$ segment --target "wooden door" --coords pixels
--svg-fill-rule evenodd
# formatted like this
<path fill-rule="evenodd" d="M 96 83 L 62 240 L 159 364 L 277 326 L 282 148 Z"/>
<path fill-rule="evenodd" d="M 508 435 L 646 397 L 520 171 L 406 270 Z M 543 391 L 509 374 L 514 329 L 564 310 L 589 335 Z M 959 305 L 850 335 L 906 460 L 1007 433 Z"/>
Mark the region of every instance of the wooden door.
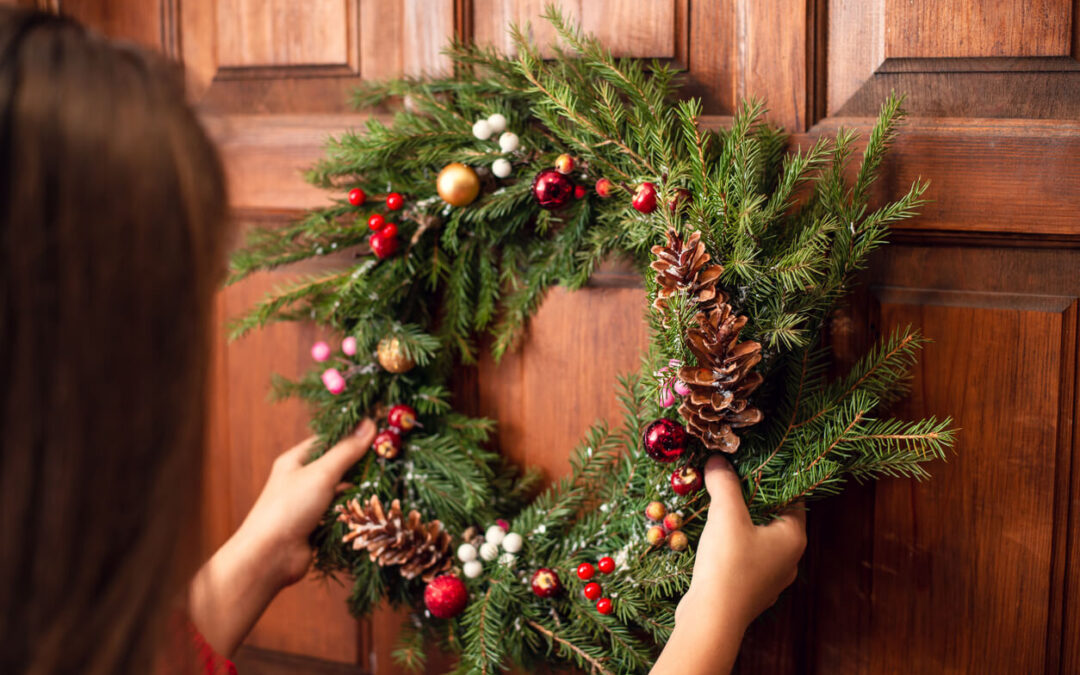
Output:
<path fill-rule="evenodd" d="M 878 188 L 896 195 L 918 175 L 930 180 L 929 205 L 900 231 L 866 276 L 867 286 L 832 323 L 840 362 L 891 326 L 911 322 L 932 338 L 902 412 L 955 416 L 962 430 L 956 452 L 925 484 L 888 480 L 813 506 L 809 546 L 800 582 L 747 636 L 739 668 L 745 673 L 1080 673 L 1080 482 L 1075 433 L 1080 271 L 1080 3 L 1075 0 L 964 0 L 914 3 L 907 0 L 563 0 L 561 4 L 621 55 L 667 59 L 687 69 L 691 92 L 704 98 L 705 124 L 725 125 L 739 97 L 759 94 L 800 144 L 844 126 L 865 129 L 888 90 L 906 93 L 912 115 Z M 191 92 L 227 160 L 236 217 L 243 224 L 285 221 L 326 197 L 304 186 L 298 171 L 318 156 L 325 135 L 360 122 L 344 105 L 347 89 L 361 79 L 440 68 L 439 46 L 451 35 L 505 46 L 506 23 L 538 17 L 543 0 L 313 0 L 112 2 L 67 0 L 59 5 L 108 31 L 150 44 L 186 62 Z M 565 469 L 569 451 L 589 422 L 614 412 L 613 374 L 635 368 L 645 339 L 643 291 L 636 279 L 612 267 L 584 291 L 551 293 L 519 351 L 497 366 L 485 361 L 459 384 L 463 406 L 499 419 L 499 440 L 507 454 L 557 475 Z M 207 513 L 211 545 L 226 537 L 252 501 L 275 453 L 304 435 L 304 410 L 265 401 L 268 374 L 299 372 L 315 333 L 305 326 L 280 326 L 230 345 L 220 344 Z M 344 588 L 307 580 L 277 600 L 247 643 L 251 672 L 395 672 L 388 658 L 395 617 L 355 622 L 344 612 Z M 267 290 L 308 268 L 260 276 L 221 294 L 221 317 L 239 312 Z"/>

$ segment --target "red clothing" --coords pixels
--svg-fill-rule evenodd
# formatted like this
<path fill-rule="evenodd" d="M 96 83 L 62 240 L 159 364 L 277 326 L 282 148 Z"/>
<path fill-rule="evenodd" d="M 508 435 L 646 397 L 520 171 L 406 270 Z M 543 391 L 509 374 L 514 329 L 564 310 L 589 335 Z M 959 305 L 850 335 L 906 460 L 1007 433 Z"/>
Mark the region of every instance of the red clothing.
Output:
<path fill-rule="evenodd" d="M 238 675 L 235 665 L 229 660 L 217 654 L 193 624 L 188 621 L 188 625 L 192 643 L 198 651 L 198 662 L 202 668 L 201 672 L 207 675 Z"/>

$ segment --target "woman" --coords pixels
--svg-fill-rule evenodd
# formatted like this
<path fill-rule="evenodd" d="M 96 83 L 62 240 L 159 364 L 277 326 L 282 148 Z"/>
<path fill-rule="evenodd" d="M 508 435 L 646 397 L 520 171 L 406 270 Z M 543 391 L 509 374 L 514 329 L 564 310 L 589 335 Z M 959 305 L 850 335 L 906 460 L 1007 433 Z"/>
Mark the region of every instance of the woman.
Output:
<path fill-rule="evenodd" d="M 328 505 L 342 475 L 368 448 L 375 430 L 370 421 L 317 461 L 306 464 L 310 440 L 278 458 L 264 491 L 235 535 L 196 573 L 211 301 L 224 269 L 227 202 L 222 168 L 214 150 L 185 101 L 177 72 L 148 55 L 96 38 L 65 18 L 0 8 L 0 497 L 0 673 L 134 673 L 212 669 L 218 654 L 230 655 L 278 590 L 305 575 L 312 556 L 306 538 Z M 802 517 L 796 513 L 762 529 L 751 526 L 736 476 L 726 462 L 714 458 L 706 472 L 713 501 L 690 591 L 680 605 L 676 630 L 655 671 L 694 673 L 730 670 L 744 628 L 792 580 L 804 540 Z M 187 614 L 203 651 L 175 639 L 187 633 L 169 619 Z"/>

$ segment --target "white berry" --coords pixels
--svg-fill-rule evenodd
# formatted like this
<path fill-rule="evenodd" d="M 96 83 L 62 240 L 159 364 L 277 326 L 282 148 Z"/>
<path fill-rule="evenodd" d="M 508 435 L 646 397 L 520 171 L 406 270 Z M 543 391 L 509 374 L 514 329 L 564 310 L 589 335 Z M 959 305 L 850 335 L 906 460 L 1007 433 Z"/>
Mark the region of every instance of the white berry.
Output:
<path fill-rule="evenodd" d="M 492 525 L 485 531 L 485 541 L 494 545 L 497 546 L 502 543 L 505 536 L 505 531 L 498 525 Z"/>
<path fill-rule="evenodd" d="M 512 152 L 518 149 L 520 143 L 517 135 L 511 132 L 503 132 L 500 136 L 498 141 L 501 149 L 504 153 Z"/>
<path fill-rule="evenodd" d="M 501 565 L 509 566 L 513 565 L 517 557 L 511 553 L 504 553 L 499 557 L 498 561 Z"/>
<path fill-rule="evenodd" d="M 512 166 L 510 162 L 503 158 L 499 158 L 492 163 L 491 170 L 494 175 L 499 178 L 506 178 L 512 173 Z"/>
<path fill-rule="evenodd" d="M 490 139 L 494 132 L 487 120 L 477 120 L 472 127 L 472 132 L 475 137 L 480 140 L 486 140 Z"/>
<path fill-rule="evenodd" d="M 482 563 L 476 560 L 472 560 L 465 563 L 462 568 L 466 577 L 471 578 L 477 578 L 483 571 Z"/>
<path fill-rule="evenodd" d="M 523 548 L 523 539 L 521 535 L 516 533 L 508 533 L 502 541 L 502 546 L 504 550 L 510 553 L 517 553 Z"/>
<path fill-rule="evenodd" d="M 491 542 L 486 542 L 480 546 L 479 552 L 482 559 L 486 561 L 491 561 L 496 559 L 499 554 L 499 549 L 498 545 Z"/>
<path fill-rule="evenodd" d="M 469 543 L 462 543 L 457 550 L 457 557 L 463 562 L 468 562 L 476 560 L 477 554 L 476 547 Z"/>
<path fill-rule="evenodd" d="M 506 130 L 507 122 L 506 117 L 500 113 L 494 113 L 487 118 L 487 122 L 493 134 L 494 133 L 501 133 Z"/>

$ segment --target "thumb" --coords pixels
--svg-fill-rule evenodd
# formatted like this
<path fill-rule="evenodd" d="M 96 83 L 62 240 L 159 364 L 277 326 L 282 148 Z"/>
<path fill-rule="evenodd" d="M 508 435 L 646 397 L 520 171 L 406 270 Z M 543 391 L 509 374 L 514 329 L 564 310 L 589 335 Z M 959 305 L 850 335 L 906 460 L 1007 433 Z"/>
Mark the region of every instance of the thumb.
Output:
<path fill-rule="evenodd" d="M 344 438 L 320 457 L 309 465 L 320 472 L 324 472 L 327 477 L 336 483 L 351 466 L 361 459 L 370 447 L 376 432 L 374 421 L 366 418 L 361 423 L 354 433 Z"/>
<path fill-rule="evenodd" d="M 743 497 L 741 481 L 737 473 L 729 461 L 721 455 L 717 454 L 709 458 L 705 467 L 705 483 L 711 502 L 709 512 L 710 521 L 715 516 L 726 522 L 739 520 L 750 521 L 750 516 Z"/>

